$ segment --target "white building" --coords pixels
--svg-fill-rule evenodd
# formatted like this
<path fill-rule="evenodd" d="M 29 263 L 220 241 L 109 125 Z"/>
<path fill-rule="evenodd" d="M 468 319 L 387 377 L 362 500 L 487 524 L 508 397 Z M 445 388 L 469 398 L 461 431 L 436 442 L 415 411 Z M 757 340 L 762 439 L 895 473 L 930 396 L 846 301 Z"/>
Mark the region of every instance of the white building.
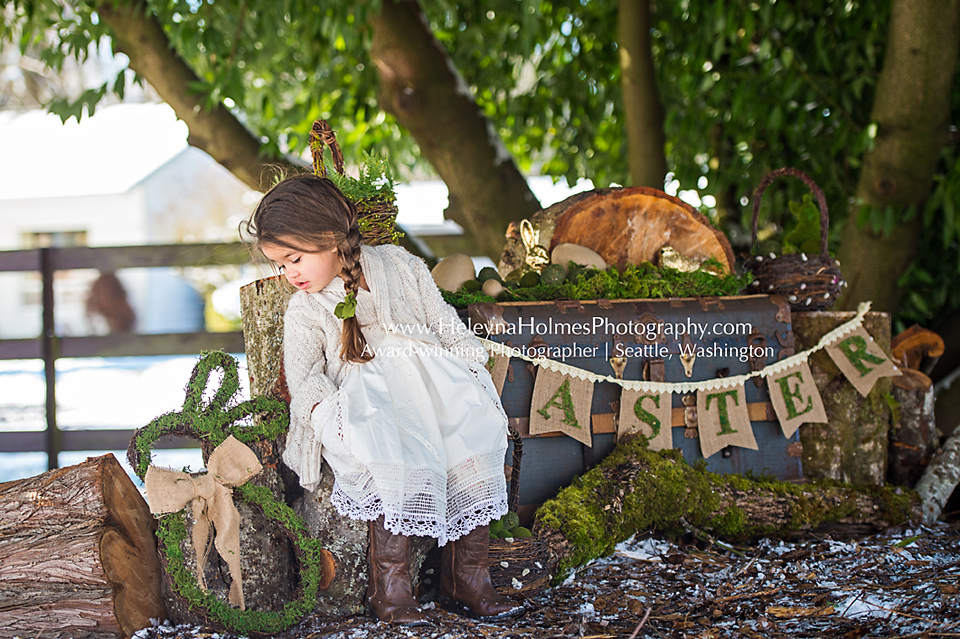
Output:
<path fill-rule="evenodd" d="M 247 215 L 258 196 L 205 153 L 187 145 L 187 128 L 164 104 L 122 104 L 99 109 L 94 116 L 62 124 L 56 116 L 37 111 L 18 113 L 0 112 L 0 251 L 53 246 L 120 246 L 236 240 L 237 223 Z M 203 298 L 186 279 L 167 269 L 127 269 L 118 273 L 138 318 L 136 330 L 143 333 L 203 331 Z M 36 337 L 41 329 L 39 273 L 0 273 L 0 339 Z M 86 292 L 98 274 L 94 271 L 58 272 L 55 283 L 57 333 L 63 336 L 98 332 L 85 313 Z"/>

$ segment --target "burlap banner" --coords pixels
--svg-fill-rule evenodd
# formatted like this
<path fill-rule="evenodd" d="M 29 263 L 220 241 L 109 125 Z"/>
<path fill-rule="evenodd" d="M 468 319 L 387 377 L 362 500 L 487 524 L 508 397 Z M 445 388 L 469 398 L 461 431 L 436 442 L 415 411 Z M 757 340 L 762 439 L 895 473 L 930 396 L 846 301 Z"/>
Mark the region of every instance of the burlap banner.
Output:
<path fill-rule="evenodd" d="M 591 422 L 591 408 L 593 392 L 593 382 L 566 376 L 561 373 L 540 367 L 537 372 L 532 395 L 529 428 L 530 434 L 539 434 L 551 432 L 562 432 L 587 445 L 592 447 Z"/>
<path fill-rule="evenodd" d="M 617 434 L 618 442 L 624 435 L 638 434 L 646 438 L 650 449 L 655 451 L 673 448 L 671 415 L 672 411 L 672 392 L 652 393 L 624 389 L 621 395 Z"/>
<path fill-rule="evenodd" d="M 510 361 L 510 357 L 497 352 L 490 354 L 487 365 L 487 369 L 491 376 L 496 388 L 498 395 L 502 394 L 503 389 L 509 369 Z"/>
<path fill-rule="evenodd" d="M 758 446 L 753 434 L 746 402 L 745 387 L 741 384 L 735 388 L 697 392 L 697 413 L 700 444 L 702 455 L 705 459 L 728 446 L 735 446 L 758 450 Z"/>
<path fill-rule="evenodd" d="M 820 394 L 813 379 L 812 373 L 806 361 L 794 367 L 767 377 L 767 383 L 771 401 L 785 437 L 790 438 L 803 423 L 827 423 L 827 417 Z"/>
<path fill-rule="evenodd" d="M 867 396 L 877 380 L 883 377 L 895 376 L 900 374 L 895 365 L 885 354 L 863 327 L 859 326 L 843 338 L 826 346 L 826 350 L 841 371 L 862 396 Z"/>

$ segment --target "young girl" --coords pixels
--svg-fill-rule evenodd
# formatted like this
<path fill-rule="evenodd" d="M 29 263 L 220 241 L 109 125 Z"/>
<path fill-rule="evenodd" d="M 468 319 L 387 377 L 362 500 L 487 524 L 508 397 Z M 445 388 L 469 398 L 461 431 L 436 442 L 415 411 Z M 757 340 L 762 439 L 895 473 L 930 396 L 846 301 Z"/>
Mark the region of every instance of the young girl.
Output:
<path fill-rule="evenodd" d="M 444 301 L 424 262 L 396 245 L 361 246 L 357 210 L 329 180 L 305 174 L 281 182 L 264 196 L 247 225 L 259 248 L 299 291 L 292 297 L 285 315 L 284 367 L 291 398 L 291 423 L 283 458 L 310 491 L 320 482 L 321 456 L 333 470 L 335 481 L 331 501 L 341 515 L 370 522 L 370 580 L 367 593 L 370 606 L 379 620 L 402 624 L 424 624 L 426 620 L 412 594 L 408 536 L 433 536 L 444 549 L 439 593 L 482 617 L 505 617 L 521 608 L 492 588 L 488 570 L 489 522 L 507 513 L 507 499 L 503 467 L 507 441 L 507 421 L 486 366 L 488 354 Z"/>

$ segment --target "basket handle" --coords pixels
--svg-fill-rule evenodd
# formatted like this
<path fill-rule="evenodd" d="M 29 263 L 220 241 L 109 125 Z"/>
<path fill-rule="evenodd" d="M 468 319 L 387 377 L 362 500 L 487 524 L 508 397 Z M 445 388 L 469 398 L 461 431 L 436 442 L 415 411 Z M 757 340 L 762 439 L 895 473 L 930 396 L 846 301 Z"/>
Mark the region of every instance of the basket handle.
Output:
<path fill-rule="evenodd" d="M 344 175 L 344 158 L 341 150 L 336 140 L 336 135 L 329 125 L 325 120 L 319 119 L 313 123 L 310 133 L 310 146 L 315 174 L 320 177 L 327 177 L 327 171 L 323 156 L 325 145 L 330 147 L 336 171 L 339 175 Z"/>
<path fill-rule="evenodd" d="M 829 216 L 824 193 L 808 175 L 794 168 L 784 167 L 768 173 L 761 181 L 754 193 L 753 204 L 751 251 L 755 255 L 757 242 L 758 226 L 758 217 L 762 194 L 769 185 L 776 179 L 787 174 L 797 178 L 804 182 L 810 189 L 817 201 L 821 220 L 821 243 L 820 258 L 825 261 L 830 261 L 828 246 Z"/>

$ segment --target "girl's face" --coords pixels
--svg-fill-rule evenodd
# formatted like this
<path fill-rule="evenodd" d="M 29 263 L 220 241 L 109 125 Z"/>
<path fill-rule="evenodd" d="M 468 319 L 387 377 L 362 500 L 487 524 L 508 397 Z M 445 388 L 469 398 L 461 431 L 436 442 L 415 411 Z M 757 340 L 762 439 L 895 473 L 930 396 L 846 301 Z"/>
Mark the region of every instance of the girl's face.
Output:
<path fill-rule="evenodd" d="M 337 276 L 341 273 L 342 265 L 336 247 L 317 253 L 313 247 L 305 246 L 288 236 L 278 238 L 291 247 L 274 244 L 263 244 L 262 249 L 263 255 L 276 264 L 289 283 L 297 288 L 312 293 L 320 292 Z"/>

